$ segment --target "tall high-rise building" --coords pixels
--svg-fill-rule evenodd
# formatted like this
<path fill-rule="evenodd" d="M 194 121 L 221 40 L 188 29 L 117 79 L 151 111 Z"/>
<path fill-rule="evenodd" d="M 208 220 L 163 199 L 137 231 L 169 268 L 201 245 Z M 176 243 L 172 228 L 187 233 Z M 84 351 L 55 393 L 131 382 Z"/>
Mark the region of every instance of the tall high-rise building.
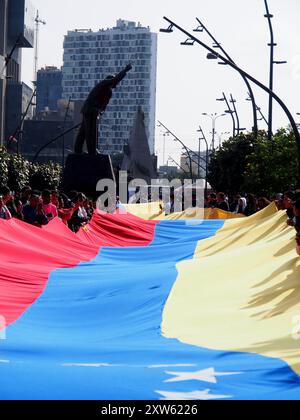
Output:
<path fill-rule="evenodd" d="M 149 27 L 144 27 L 138 23 L 121 20 L 117 20 L 116 27 L 96 32 L 89 30 L 79 30 L 71 31 L 65 36 L 64 47 L 63 86 L 63 98 L 84 101 L 92 88 L 107 76 L 118 72 L 129 63 L 133 64 L 133 69 L 114 91 L 113 96 L 100 124 L 98 148 L 103 152 L 112 154 L 123 151 L 123 146 L 128 142 L 138 108 L 142 107 L 145 114 L 145 123 L 151 153 L 154 155 L 155 126 L 156 86 L 157 48 L 157 34 L 151 32 Z"/>
<path fill-rule="evenodd" d="M 36 107 L 37 114 L 46 110 L 53 111 L 58 111 L 58 102 L 62 97 L 62 72 L 59 68 L 53 67 L 47 66 L 47 67 L 40 69 L 37 74 L 37 87 L 36 98 L 37 102 Z"/>
<path fill-rule="evenodd" d="M 22 85 L 20 80 L 21 70 L 21 48 L 32 48 L 34 43 L 34 10 L 29 0 L 0 0 L 0 145 L 4 143 L 6 130 L 5 127 L 7 125 L 6 114 L 12 113 L 14 109 L 6 110 L 10 103 L 7 99 L 8 95 L 15 91 L 16 84 L 19 84 L 18 93 L 19 97 L 15 99 L 22 99 L 23 91 Z M 16 117 L 20 120 L 21 114 Z"/>

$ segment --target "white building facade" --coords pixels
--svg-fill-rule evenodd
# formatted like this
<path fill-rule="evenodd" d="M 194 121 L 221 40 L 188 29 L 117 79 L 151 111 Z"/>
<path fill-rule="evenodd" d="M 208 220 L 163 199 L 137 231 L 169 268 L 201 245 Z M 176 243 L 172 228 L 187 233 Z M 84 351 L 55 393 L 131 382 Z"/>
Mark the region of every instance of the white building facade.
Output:
<path fill-rule="evenodd" d="M 101 121 L 99 129 L 99 142 L 98 147 L 101 152 L 112 154 L 122 152 L 124 145 L 128 142 L 138 107 L 141 106 L 145 114 L 145 122 L 151 154 L 154 154 L 155 140 L 156 79 L 157 59 L 157 34 L 151 32 L 149 27 L 144 27 L 139 24 L 118 19 L 116 27 L 96 32 L 89 30 L 81 30 L 69 31 L 65 37 L 64 46 L 63 84 L 63 98 L 72 100 L 84 101 L 93 87 L 108 75 L 116 74 L 129 63 L 133 64 L 133 69 L 114 91 L 113 96 Z"/>

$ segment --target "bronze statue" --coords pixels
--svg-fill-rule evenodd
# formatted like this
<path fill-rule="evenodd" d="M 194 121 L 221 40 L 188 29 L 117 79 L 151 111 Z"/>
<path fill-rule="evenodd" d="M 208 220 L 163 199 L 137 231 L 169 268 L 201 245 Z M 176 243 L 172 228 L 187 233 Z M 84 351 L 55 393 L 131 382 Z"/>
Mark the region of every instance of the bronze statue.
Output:
<path fill-rule="evenodd" d="M 132 69 L 132 65 L 128 64 L 120 73 L 115 76 L 110 75 L 104 80 L 99 83 L 93 88 L 85 102 L 81 111 L 83 118 L 81 126 L 75 142 L 75 153 L 82 154 L 85 141 L 86 143 L 89 156 L 90 155 L 96 155 L 97 153 L 96 145 L 97 141 L 97 120 L 99 115 L 102 116 L 105 111 L 112 96 L 112 90 L 116 88 L 119 83 L 124 79 L 127 73 Z"/>

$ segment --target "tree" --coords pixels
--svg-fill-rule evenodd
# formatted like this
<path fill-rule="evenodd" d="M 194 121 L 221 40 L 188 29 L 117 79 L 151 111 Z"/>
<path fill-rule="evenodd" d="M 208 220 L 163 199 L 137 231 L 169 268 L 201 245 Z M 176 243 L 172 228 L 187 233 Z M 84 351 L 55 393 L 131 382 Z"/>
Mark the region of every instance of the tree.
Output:
<path fill-rule="evenodd" d="M 0 148 L 0 187 L 6 186 L 8 183 L 8 169 L 9 159 L 9 155 L 4 148 Z"/>
<path fill-rule="evenodd" d="M 280 129 L 273 137 L 272 141 L 269 140 L 265 131 L 260 131 L 256 141 L 252 134 L 243 134 L 224 142 L 222 147 L 213 155 L 209 167 L 209 182 L 215 190 L 222 191 L 233 194 L 244 192 L 252 193 L 258 195 L 270 197 L 279 192 L 282 192 L 288 189 L 295 189 L 297 185 L 297 153 L 295 137 L 292 131 L 287 129 Z"/>
<path fill-rule="evenodd" d="M 29 183 L 29 176 L 31 164 L 20 155 L 15 155 L 7 153 L 6 148 L 0 148 L 0 187 L 7 186 L 13 191 L 20 191 L 21 188 Z"/>
<path fill-rule="evenodd" d="M 273 137 L 271 141 L 265 136 L 259 135 L 255 148 L 255 152 L 248 156 L 245 171 L 245 190 L 263 196 L 272 197 L 277 193 L 296 189 L 297 185 L 297 148 L 294 134 L 291 130 L 279 129 Z"/>
<path fill-rule="evenodd" d="M 44 189 L 58 189 L 60 183 L 62 170 L 61 166 L 52 162 L 40 165 L 38 164 L 34 165 L 20 155 L 8 154 L 5 148 L 0 148 L 0 188 L 7 186 L 14 192 L 19 192 L 24 186 L 29 185 L 34 189 L 42 191 Z"/>
<path fill-rule="evenodd" d="M 32 165 L 30 177 L 30 184 L 33 189 L 41 191 L 45 189 L 55 190 L 58 189 L 60 184 L 62 171 L 62 167 L 60 165 L 50 162 L 46 164 Z"/>
<path fill-rule="evenodd" d="M 254 138 L 252 134 L 240 134 L 240 135 L 223 143 L 222 147 L 213 154 L 210 161 L 208 169 L 208 181 L 215 190 L 235 194 L 243 190 L 245 183 L 245 170 L 248 156 L 253 153 L 254 145 L 253 146 Z"/>
<path fill-rule="evenodd" d="M 7 186 L 13 191 L 19 191 L 25 186 L 29 184 L 29 179 L 31 167 L 31 163 L 30 163 L 21 156 L 19 155 L 10 155 L 8 162 L 8 179 Z"/>

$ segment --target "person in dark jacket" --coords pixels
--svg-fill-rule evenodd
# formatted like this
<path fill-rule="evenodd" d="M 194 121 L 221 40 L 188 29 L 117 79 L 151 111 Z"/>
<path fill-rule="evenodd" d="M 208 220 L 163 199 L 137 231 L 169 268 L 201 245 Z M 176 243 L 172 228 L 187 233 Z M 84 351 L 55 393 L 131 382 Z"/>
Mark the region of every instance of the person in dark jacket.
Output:
<path fill-rule="evenodd" d="M 43 226 L 48 224 L 49 220 L 45 213 L 43 209 L 43 203 L 40 194 L 37 192 L 33 192 L 30 199 L 28 204 L 24 206 L 22 211 L 24 219 L 25 222 L 32 225 L 39 227 Z"/>
<path fill-rule="evenodd" d="M 285 192 L 284 197 L 284 207 L 286 211 L 288 218 L 288 224 L 293 225 L 292 222 L 293 222 L 294 214 L 294 210 L 295 194 L 291 191 L 287 191 L 289 192 Z"/>
<path fill-rule="evenodd" d="M 112 96 L 112 92 L 125 77 L 126 75 L 132 68 L 131 64 L 128 64 L 117 76 L 109 76 L 104 80 L 99 83 L 93 88 L 85 102 L 81 111 L 83 118 L 81 126 L 76 139 L 75 148 L 75 153 L 82 154 L 85 141 L 89 155 L 96 155 L 97 153 L 96 145 L 97 139 L 97 122 L 98 116 L 104 113 Z"/>
<path fill-rule="evenodd" d="M 217 195 L 217 203 L 216 208 L 217 208 L 221 210 L 229 212 L 230 210 L 228 202 L 224 193 L 223 192 L 219 192 Z"/>
<path fill-rule="evenodd" d="M 246 216 L 250 216 L 256 213 L 257 211 L 257 205 L 255 196 L 252 194 L 247 194 L 247 205 L 245 209 L 244 213 Z"/>

